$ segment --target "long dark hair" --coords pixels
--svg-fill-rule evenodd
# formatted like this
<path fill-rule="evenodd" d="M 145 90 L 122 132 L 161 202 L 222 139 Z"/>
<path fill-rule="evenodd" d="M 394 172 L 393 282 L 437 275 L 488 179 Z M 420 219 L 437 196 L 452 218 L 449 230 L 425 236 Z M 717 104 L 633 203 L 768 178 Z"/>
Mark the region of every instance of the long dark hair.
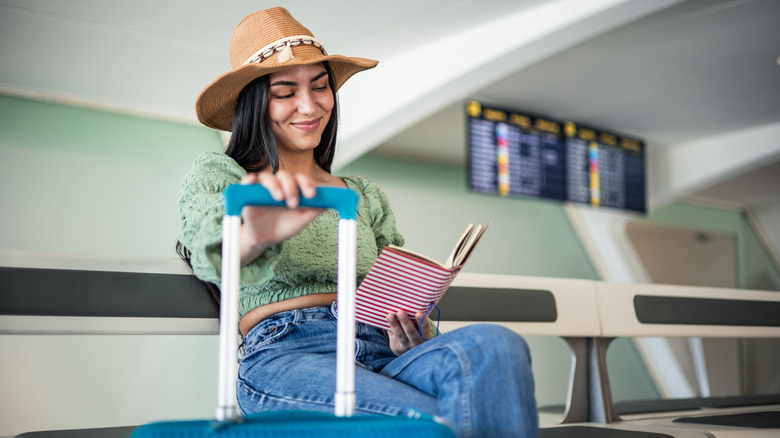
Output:
<path fill-rule="evenodd" d="M 275 174 L 279 169 L 279 160 L 277 143 L 271 125 L 268 109 L 269 77 L 265 75 L 254 80 L 244 87 L 238 97 L 233 118 L 232 135 L 224 152 L 248 172 L 256 172 L 264 170 L 270 166 Z M 338 123 L 338 104 L 334 74 L 327 62 L 322 62 L 328 74 L 328 83 L 333 94 L 334 104 L 329 120 L 324 130 L 319 144 L 314 150 L 314 159 L 321 168 L 330 173 L 335 151 Z M 191 252 L 178 240 L 176 246 L 177 254 L 191 267 Z M 209 282 L 204 282 L 210 292 L 212 300 L 218 309 L 220 300 L 220 291 L 217 285 Z"/>

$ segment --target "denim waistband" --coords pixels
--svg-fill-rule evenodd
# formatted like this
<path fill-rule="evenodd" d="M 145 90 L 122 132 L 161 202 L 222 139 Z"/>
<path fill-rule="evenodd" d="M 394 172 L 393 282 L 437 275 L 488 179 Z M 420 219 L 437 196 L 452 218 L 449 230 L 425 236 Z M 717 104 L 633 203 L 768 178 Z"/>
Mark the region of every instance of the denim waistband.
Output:
<path fill-rule="evenodd" d="M 330 306 L 319 306 L 307 308 L 290 310 L 281 312 L 271 315 L 264 319 L 252 328 L 246 337 L 252 336 L 252 332 L 263 331 L 271 327 L 282 325 L 288 323 L 294 323 L 309 320 L 328 319 L 332 319 L 338 315 L 337 302 L 333 301 Z"/>

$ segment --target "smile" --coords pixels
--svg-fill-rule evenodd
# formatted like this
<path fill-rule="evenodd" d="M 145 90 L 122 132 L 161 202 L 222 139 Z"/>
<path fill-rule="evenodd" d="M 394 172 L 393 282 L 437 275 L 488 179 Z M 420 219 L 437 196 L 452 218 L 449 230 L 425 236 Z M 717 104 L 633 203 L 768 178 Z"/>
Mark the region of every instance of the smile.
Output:
<path fill-rule="evenodd" d="M 291 123 L 292 126 L 303 131 L 309 132 L 314 131 L 320 126 L 321 119 L 317 119 L 313 120 L 299 122 Z"/>

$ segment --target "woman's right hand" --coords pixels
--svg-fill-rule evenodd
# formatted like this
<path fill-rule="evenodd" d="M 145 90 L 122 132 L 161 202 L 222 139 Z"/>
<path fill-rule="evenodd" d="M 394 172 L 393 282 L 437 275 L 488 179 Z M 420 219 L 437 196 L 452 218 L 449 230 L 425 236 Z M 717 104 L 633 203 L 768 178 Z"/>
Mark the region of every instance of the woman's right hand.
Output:
<path fill-rule="evenodd" d="M 306 208 L 297 208 L 299 204 L 299 191 L 305 198 L 313 198 L 317 192 L 313 181 L 309 176 L 302 174 L 293 174 L 280 170 L 275 174 L 270 171 L 248 174 L 241 180 L 241 184 L 261 184 L 269 191 L 273 199 L 277 201 L 285 201 L 288 208 L 253 206 L 244 207 L 242 211 L 241 244 L 241 262 L 243 266 L 256 259 L 267 247 L 281 242 L 293 236 L 302 230 L 321 213 L 324 209 Z"/>
<path fill-rule="evenodd" d="M 388 323 L 391 328 L 388 332 L 391 350 L 398 356 L 399 356 L 414 347 L 423 343 L 431 337 L 431 329 L 429 320 L 422 311 L 413 316 L 404 311 L 397 312 L 388 314 L 387 319 Z M 420 329 L 418 332 L 418 325 Z"/>

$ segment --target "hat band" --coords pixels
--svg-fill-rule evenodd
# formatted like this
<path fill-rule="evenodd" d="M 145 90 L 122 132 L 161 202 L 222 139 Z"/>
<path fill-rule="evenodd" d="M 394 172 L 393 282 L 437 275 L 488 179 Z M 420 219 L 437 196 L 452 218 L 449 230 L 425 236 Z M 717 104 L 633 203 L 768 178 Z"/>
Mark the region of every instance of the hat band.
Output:
<path fill-rule="evenodd" d="M 327 53 L 322 44 L 322 43 L 312 36 L 304 35 L 297 35 L 281 39 L 265 46 L 256 52 L 245 61 L 241 66 L 253 63 L 259 63 L 279 51 L 287 49 L 290 53 L 284 60 L 280 58 L 279 63 L 284 62 L 292 57 L 291 51 L 291 47 L 301 44 L 311 45 L 321 50 L 323 54 L 327 56 Z"/>

